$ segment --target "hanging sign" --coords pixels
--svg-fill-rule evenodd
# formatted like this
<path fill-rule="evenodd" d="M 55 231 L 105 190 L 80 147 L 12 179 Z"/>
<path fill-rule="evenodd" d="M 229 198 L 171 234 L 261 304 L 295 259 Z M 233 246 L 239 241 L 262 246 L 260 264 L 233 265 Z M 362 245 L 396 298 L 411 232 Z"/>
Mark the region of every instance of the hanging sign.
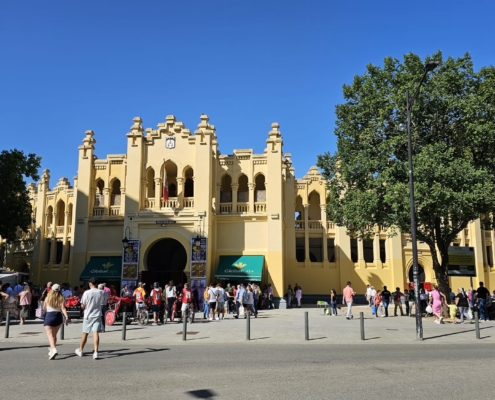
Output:
<path fill-rule="evenodd" d="M 127 243 L 125 243 L 123 247 L 122 266 L 122 280 L 137 280 L 138 278 L 139 253 L 140 241 L 139 239 L 129 239 Z"/>
<path fill-rule="evenodd" d="M 448 252 L 449 263 L 448 270 L 448 276 L 460 276 L 471 277 L 476 276 L 475 261 L 475 255 L 474 248 L 472 247 L 450 246 Z"/>
<path fill-rule="evenodd" d="M 196 237 L 191 239 L 191 278 L 206 278 L 207 238 L 203 237 Z"/>

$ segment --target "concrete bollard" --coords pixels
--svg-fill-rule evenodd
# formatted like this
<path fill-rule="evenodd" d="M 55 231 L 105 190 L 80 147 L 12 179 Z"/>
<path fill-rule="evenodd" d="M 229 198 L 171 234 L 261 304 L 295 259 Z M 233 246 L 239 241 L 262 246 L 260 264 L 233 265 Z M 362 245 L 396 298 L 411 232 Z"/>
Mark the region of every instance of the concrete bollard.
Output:
<path fill-rule="evenodd" d="M 64 329 L 65 325 L 65 321 L 66 323 L 64 316 L 63 318 L 63 322 L 61 326 L 60 333 L 60 339 L 63 340 L 64 340 L 65 334 Z"/>
<path fill-rule="evenodd" d="M 476 337 L 478 339 L 480 339 L 479 320 L 478 312 L 474 312 L 475 325 Z"/>
<path fill-rule="evenodd" d="M 123 315 L 122 333 L 122 340 L 126 341 L 126 313 L 124 310 Z"/>
<path fill-rule="evenodd" d="M 309 313 L 307 312 L 305 312 L 305 340 L 309 340 Z"/>
<path fill-rule="evenodd" d="M 250 339 L 250 312 L 248 312 L 246 316 L 246 340 L 249 341 Z"/>
<path fill-rule="evenodd" d="M 5 338 L 9 338 L 10 320 L 10 311 L 7 311 L 6 319 L 5 332 Z"/>
<path fill-rule="evenodd" d="M 364 312 L 360 312 L 360 322 L 361 340 L 365 341 L 363 340 L 365 340 L 364 322 Z"/>
<path fill-rule="evenodd" d="M 186 341 L 187 335 L 187 316 L 185 316 L 183 320 L 183 324 L 182 339 L 184 341 Z"/>

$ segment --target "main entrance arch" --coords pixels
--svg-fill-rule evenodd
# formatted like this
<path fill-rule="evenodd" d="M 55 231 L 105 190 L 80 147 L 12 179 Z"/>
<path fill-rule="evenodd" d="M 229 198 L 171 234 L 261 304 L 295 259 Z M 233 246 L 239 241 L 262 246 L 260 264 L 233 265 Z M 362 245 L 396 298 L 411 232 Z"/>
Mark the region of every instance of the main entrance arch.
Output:
<path fill-rule="evenodd" d="M 425 282 L 426 278 L 425 277 L 425 272 L 423 266 L 420 264 L 418 264 L 418 282 L 420 283 L 420 287 L 422 286 L 421 284 Z M 414 269 L 412 265 L 409 270 L 409 282 L 414 282 Z"/>
<path fill-rule="evenodd" d="M 147 271 L 142 271 L 142 281 L 148 285 L 148 291 L 150 290 L 154 282 L 158 282 L 163 288 L 165 284 L 172 280 L 177 284 L 182 284 L 186 282 L 187 278 L 184 272 L 187 264 L 187 253 L 185 248 L 178 240 L 171 238 L 164 238 L 154 243 L 147 253 L 146 261 Z"/>

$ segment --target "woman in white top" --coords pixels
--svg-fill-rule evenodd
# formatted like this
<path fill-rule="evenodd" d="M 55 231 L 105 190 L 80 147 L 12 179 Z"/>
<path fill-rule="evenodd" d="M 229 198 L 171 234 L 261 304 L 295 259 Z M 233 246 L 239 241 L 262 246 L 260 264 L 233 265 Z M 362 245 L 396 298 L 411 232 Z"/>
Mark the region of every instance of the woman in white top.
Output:
<path fill-rule="evenodd" d="M 65 306 L 65 300 L 60 291 L 60 285 L 54 283 L 51 287 L 43 304 L 43 307 L 46 312 L 44 323 L 45 330 L 47 335 L 50 347 L 48 355 L 50 360 L 54 359 L 58 353 L 56 348 L 57 334 L 64 321 L 63 320 L 62 313 L 64 317 L 65 315 L 66 325 L 69 321 Z"/>
<path fill-rule="evenodd" d="M 175 301 L 176 297 L 176 288 L 173 281 L 170 281 L 168 285 L 165 286 L 166 306 L 167 306 L 168 314 L 171 322 L 172 320 L 172 307 Z"/>

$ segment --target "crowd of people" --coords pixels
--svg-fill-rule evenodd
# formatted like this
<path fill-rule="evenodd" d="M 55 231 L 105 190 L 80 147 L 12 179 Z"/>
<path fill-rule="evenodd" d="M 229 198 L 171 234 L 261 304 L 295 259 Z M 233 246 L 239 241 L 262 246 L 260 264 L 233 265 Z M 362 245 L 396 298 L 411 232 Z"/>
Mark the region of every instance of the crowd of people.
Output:
<path fill-rule="evenodd" d="M 442 324 L 447 315 L 453 324 L 464 323 L 466 319 L 472 322 L 474 313 L 478 311 L 479 321 L 489 321 L 490 312 L 495 312 L 495 290 L 491 294 L 481 281 L 477 290 L 472 289 L 467 291 L 461 287 L 457 289 L 457 294 L 449 289 L 449 293 L 445 294 L 441 292 L 438 286 L 434 285 L 431 291 L 421 288 L 419 292 L 419 312 L 423 317 L 434 316 L 434 323 Z M 379 317 L 379 310 L 383 311 L 383 317 L 389 317 L 389 306 L 394 305 L 394 316 L 409 316 L 416 307 L 415 291 L 410 288 L 402 291 L 400 287 L 396 287 L 394 292 L 390 292 L 385 285 L 382 290 L 376 289 L 368 284 L 365 296 L 373 315 Z M 353 319 L 352 307 L 356 293 L 352 288 L 351 282 L 347 282 L 347 286 L 343 289 L 342 304 L 347 305 L 346 319 Z M 330 295 L 330 303 L 333 315 L 337 316 L 337 292 L 332 288 Z"/>

